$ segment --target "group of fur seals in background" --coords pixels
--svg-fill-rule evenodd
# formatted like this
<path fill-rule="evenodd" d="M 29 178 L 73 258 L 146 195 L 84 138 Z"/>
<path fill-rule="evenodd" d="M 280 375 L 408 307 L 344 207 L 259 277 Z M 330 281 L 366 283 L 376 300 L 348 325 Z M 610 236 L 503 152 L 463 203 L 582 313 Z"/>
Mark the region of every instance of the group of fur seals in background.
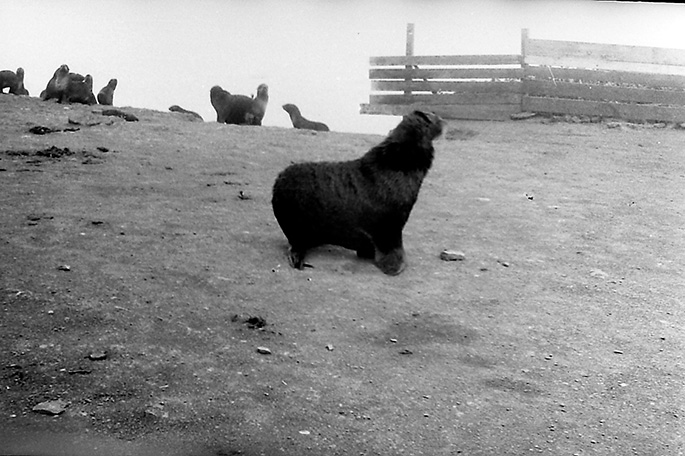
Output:
<path fill-rule="evenodd" d="M 117 83 L 117 79 L 111 79 L 109 83 L 98 93 L 98 99 L 93 95 L 93 80 L 91 75 L 87 74 L 85 77 L 80 74 L 70 72 L 68 65 L 63 64 L 54 72 L 53 76 L 48 82 L 45 90 L 41 92 L 40 97 L 44 101 L 52 99 L 56 99 L 59 103 L 79 103 L 91 105 L 97 104 L 99 99 L 102 99 L 101 104 L 113 105 L 113 93 Z"/>
<path fill-rule="evenodd" d="M 232 94 L 217 84 L 210 89 L 210 101 L 217 114 L 217 123 L 223 123 L 241 125 L 261 125 L 269 99 L 268 88 L 267 84 L 260 84 L 257 89 L 257 97 L 252 97 Z M 329 131 L 328 126 L 321 122 L 311 121 L 303 117 L 298 107 L 293 104 L 284 104 L 283 108 L 289 115 L 295 129 L 307 129 L 317 131 Z"/>
<path fill-rule="evenodd" d="M 417 199 L 422 182 L 432 164 L 434 153 L 432 141 L 442 133 L 443 121 L 434 113 L 417 110 L 405 116 L 396 128 L 378 145 L 356 160 L 337 162 L 307 162 L 290 165 L 278 175 L 273 187 L 272 204 L 274 214 L 290 245 L 288 260 L 293 268 L 302 269 L 307 265 L 304 261 L 308 250 L 325 244 L 337 245 L 356 251 L 359 257 L 372 259 L 381 271 L 389 275 L 398 275 L 405 267 L 405 253 L 403 248 L 402 231 Z"/>
<path fill-rule="evenodd" d="M 55 99 L 60 103 L 73 103 L 109 105 L 114 105 L 114 92 L 118 83 L 117 79 L 113 78 L 98 92 L 97 97 L 93 95 L 93 78 L 88 73 L 85 77 L 77 73 L 70 72 L 68 65 L 63 64 L 55 72 L 40 95 L 41 100 Z M 257 89 L 257 97 L 248 97 L 244 95 L 234 95 L 217 85 L 210 89 L 210 101 L 217 114 L 217 122 L 222 123 L 242 125 L 261 125 L 269 101 L 268 84 L 260 84 Z M 9 93 L 17 95 L 29 95 L 28 91 L 24 86 L 24 70 L 20 67 L 16 71 L 6 70 L 0 71 L 0 94 L 5 88 L 9 88 Z M 294 128 L 318 131 L 329 131 L 328 126 L 321 122 L 312 121 L 304 118 L 296 105 L 289 103 L 281 106 L 289 115 Z M 203 120 L 201 116 L 195 112 L 186 110 L 177 105 L 169 107 L 169 111 L 187 114 L 189 118 Z"/>
<path fill-rule="evenodd" d="M 241 125 L 261 125 L 269 99 L 268 88 L 267 84 L 260 84 L 257 89 L 257 96 L 254 98 L 243 95 L 234 95 L 217 85 L 210 88 L 210 101 L 217 114 L 217 122 L 222 123 Z"/>
<path fill-rule="evenodd" d="M 15 72 L 11 70 L 4 70 L 0 71 L 0 93 L 2 93 L 5 88 L 9 88 L 8 93 L 16 95 L 24 95 L 28 96 L 29 94 L 28 90 L 24 86 L 24 70 L 20 66 Z"/>

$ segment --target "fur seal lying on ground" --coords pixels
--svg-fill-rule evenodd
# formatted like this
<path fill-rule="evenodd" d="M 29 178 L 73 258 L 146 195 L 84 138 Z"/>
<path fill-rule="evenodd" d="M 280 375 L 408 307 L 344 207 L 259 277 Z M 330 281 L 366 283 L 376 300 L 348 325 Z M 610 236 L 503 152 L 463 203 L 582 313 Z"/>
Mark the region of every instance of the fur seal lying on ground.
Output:
<path fill-rule="evenodd" d="M 296 105 L 292 104 L 284 104 L 282 107 L 289 115 L 294 128 L 299 129 L 306 129 L 318 131 L 330 131 L 327 125 L 321 122 L 311 121 L 302 116 L 300 110 Z"/>
<path fill-rule="evenodd" d="M 16 69 L 16 73 L 10 70 L 4 70 L 0 71 L 0 93 L 2 93 L 5 88 L 9 88 L 8 93 L 18 95 L 29 95 L 29 91 L 24 88 L 24 69 L 20 67 Z"/>
<path fill-rule="evenodd" d="M 191 118 L 201 120 L 199 121 L 204 121 L 202 117 L 197 113 L 192 111 L 187 110 L 177 105 L 173 105 L 169 107 L 169 111 L 181 113 L 189 115 Z"/>
<path fill-rule="evenodd" d="M 217 85 L 210 88 L 210 100 L 212 105 L 217 113 L 217 122 L 222 123 L 244 125 L 261 125 L 269 99 L 267 84 L 260 84 L 257 89 L 257 94 L 256 98 L 252 98 L 242 95 L 234 95 Z"/>
<path fill-rule="evenodd" d="M 118 82 L 116 78 L 112 78 L 114 79 L 110 79 L 107 85 L 101 89 L 97 95 L 97 100 L 99 104 L 104 105 L 113 105 L 113 100 L 114 90 L 116 89 Z"/>
<path fill-rule="evenodd" d="M 307 162 L 290 165 L 278 175 L 273 187 L 272 204 L 275 217 L 290 244 L 289 261 L 294 268 L 302 269 L 307 251 L 320 245 L 332 244 L 356 251 L 359 257 L 374 259 L 375 263 L 386 275 L 398 275 L 405 267 L 405 253 L 403 247 L 402 232 L 417 198 L 423 180 L 432 164 L 434 153 L 432 141 L 442 133 L 443 121 L 434 113 L 417 110 L 405 116 L 397 127 L 378 145 L 356 160 L 337 162 Z"/>

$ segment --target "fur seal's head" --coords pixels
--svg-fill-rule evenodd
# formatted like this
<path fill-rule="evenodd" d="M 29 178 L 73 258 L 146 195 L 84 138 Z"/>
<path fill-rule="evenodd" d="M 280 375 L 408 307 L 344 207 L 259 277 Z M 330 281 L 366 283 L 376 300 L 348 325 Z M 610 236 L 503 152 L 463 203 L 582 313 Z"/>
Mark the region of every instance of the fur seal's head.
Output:
<path fill-rule="evenodd" d="M 268 85 L 266 84 L 260 84 L 257 89 L 257 94 L 256 99 L 264 101 L 268 101 L 269 97 L 268 92 Z"/>
<path fill-rule="evenodd" d="M 284 104 L 282 107 L 288 114 L 292 116 L 292 115 L 299 116 L 301 115 L 299 109 L 296 105 L 292 104 Z"/>

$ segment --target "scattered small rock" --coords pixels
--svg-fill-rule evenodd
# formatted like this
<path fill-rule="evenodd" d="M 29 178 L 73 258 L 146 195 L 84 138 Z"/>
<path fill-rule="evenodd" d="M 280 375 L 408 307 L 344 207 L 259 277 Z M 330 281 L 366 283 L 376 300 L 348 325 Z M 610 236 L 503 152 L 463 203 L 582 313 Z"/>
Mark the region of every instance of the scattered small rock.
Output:
<path fill-rule="evenodd" d="M 400 351 L 399 354 L 404 355 L 410 355 L 414 353 L 410 350 L 408 349 L 404 349 Z"/>
<path fill-rule="evenodd" d="M 167 411 L 163 410 L 164 406 L 161 404 L 155 404 L 150 406 L 145 409 L 145 413 L 149 415 L 153 416 L 157 418 L 164 419 L 169 418 L 169 414 Z"/>
<path fill-rule="evenodd" d="M 604 279 L 608 277 L 608 274 L 605 272 L 599 269 L 592 269 L 590 272 L 590 276 L 597 278 L 599 278 Z"/>
<path fill-rule="evenodd" d="M 615 354 L 621 354 L 625 353 L 621 350 L 620 350 L 617 349 L 612 352 Z"/>
<path fill-rule="evenodd" d="M 248 200 L 252 198 L 246 194 L 241 190 L 240 190 L 238 194 L 238 198 L 242 200 Z"/>
<path fill-rule="evenodd" d="M 73 369 L 75 370 L 70 370 L 66 372 L 70 375 L 88 375 L 92 373 L 92 371 L 87 369 Z"/>
<path fill-rule="evenodd" d="M 69 265 L 65 264 L 57 267 L 58 270 L 65 271 L 71 271 L 71 267 Z"/>
<path fill-rule="evenodd" d="M 259 346 L 261 347 L 257 347 L 257 352 L 261 354 L 268 355 L 272 354 L 272 352 L 269 348 Z"/>
<path fill-rule="evenodd" d="M 267 325 L 266 319 L 260 316 L 249 316 L 245 317 L 238 314 L 234 314 L 231 318 L 231 321 L 235 323 L 240 322 L 245 323 L 249 329 L 261 329 Z"/>
<path fill-rule="evenodd" d="M 32 409 L 33 412 L 49 415 L 59 415 L 64 412 L 69 405 L 69 403 L 64 401 L 60 400 L 49 401 L 45 401 L 35 405 Z"/>
<path fill-rule="evenodd" d="M 267 322 L 265 318 L 258 316 L 251 316 L 246 319 L 245 322 L 250 329 L 257 329 L 265 327 L 267 324 Z"/>
<path fill-rule="evenodd" d="M 72 125 L 76 125 L 92 127 L 93 126 L 99 125 L 103 122 L 101 117 L 96 117 L 92 114 L 88 114 L 72 113 L 68 118 L 68 123 Z"/>
<path fill-rule="evenodd" d="M 125 120 L 129 122 L 136 121 L 140 120 L 135 116 L 135 115 L 123 112 L 123 111 L 116 109 L 107 109 L 102 111 L 102 115 L 107 116 L 111 116 L 123 118 Z"/>
<path fill-rule="evenodd" d="M 515 113 L 509 116 L 513 120 L 525 120 L 537 116 L 537 113 L 533 112 L 522 112 L 518 113 Z"/>
<path fill-rule="evenodd" d="M 444 261 L 462 261 L 466 259 L 466 257 L 464 253 L 460 251 L 452 250 L 443 250 L 440 254 L 440 259 Z"/>
<path fill-rule="evenodd" d="M 69 148 L 59 148 L 55 146 L 50 146 L 52 147 L 46 149 L 40 150 L 35 152 L 35 155 L 44 157 L 53 158 L 60 158 L 64 156 L 75 155 Z"/>
<path fill-rule="evenodd" d="M 95 361 L 105 360 L 108 357 L 107 352 L 103 351 L 98 351 L 100 352 L 94 352 L 88 355 L 88 359 Z"/>
<path fill-rule="evenodd" d="M 335 350 L 334 349 L 334 346 L 332 344 L 328 344 L 325 346 L 326 350 L 331 351 Z"/>
<path fill-rule="evenodd" d="M 56 132 L 59 131 L 59 130 L 48 127 L 42 126 L 34 126 L 29 129 L 29 132 L 33 134 L 39 135 L 43 135 Z"/>

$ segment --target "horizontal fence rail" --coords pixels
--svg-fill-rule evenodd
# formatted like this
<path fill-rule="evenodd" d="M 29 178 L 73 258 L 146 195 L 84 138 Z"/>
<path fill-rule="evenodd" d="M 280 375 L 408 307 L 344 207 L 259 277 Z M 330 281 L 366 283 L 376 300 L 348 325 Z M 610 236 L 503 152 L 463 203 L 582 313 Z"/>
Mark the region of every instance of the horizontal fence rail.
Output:
<path fill-rule="evenodd" d="M 528 39 L 528 32 L 524 28 L 521 35 L 521 55 L 394 56 L 371 57 L 369 75 L 372 90 L 368 104 L 361 104 L 362 114 L 402 115 L 413 109 L 425 107 L 446 118 L 494 120 L 504 120 L 519 112 L 620 118 L 633 121 L 685 122 L 685 50 L 649 47 L 533 39 Z M 413 43 L 408 32 L 407 50 L 413 52 Z"/>
<path fill-rule="evenodd" d="M 507 119 L 512 114 L 520 111 L 521 101 L 521 87 L 524 74 L 520 55 L 463 55 L 459 56 L 420 56 L 372 57 L 370 61 L 374 67 L 369 72 L 372 90 L 382 94 L 370 94 L 369 104 L 362 105 L 362 114 L 384 114 L 401 115 L 414 107 L 427 106 L 436 113 L 446 118 L 483 119 Z"/>

